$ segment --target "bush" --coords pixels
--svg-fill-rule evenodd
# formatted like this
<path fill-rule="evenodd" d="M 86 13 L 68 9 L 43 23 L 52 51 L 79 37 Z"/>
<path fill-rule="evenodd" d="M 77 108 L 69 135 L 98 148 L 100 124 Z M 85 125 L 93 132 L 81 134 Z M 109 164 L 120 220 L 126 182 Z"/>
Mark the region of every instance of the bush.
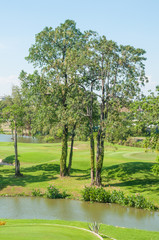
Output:
<path fill-rule="evenodd" d="M 105 202 L 109 203 L 110 201 L 110 193 L 109 191 L 105 191 L 101 186 L 101 188 L 91 187 L 85 187 L 83 191 L 82 192 L 83 199 L 86 201 L 96 202 L 107 203 Z"/>
<path fill-rule="evenodd" d="M 33 189 L 32 192 L 32 196 L 38 197 L 43 196 L 43 193 L 39 190 L 41 189 Z"/>
<path fill-rule="evenodd" d="M 60 193 L 59 190 L 52 185 L 50 185 L 47 189 L 46 193 L 46 197 L 49 198 L 53 199 L 62 198 L 66 198 L 67 195 L 66 192 Z"/>
<path fill-rule="evenodd" d="M 121 191 L 119 191 L 113 190 L 111 194 L 110 195 L 110 202 L 113 203 L 118 203 L 122 205 L 126 205 L 125 202 L 125 197 L 123 192 Z"/>
<path fill-rule="evenodd" d="M 97 192 L 96 201 L 98 202 L 105 203 L 109 203 L 110 201 L 110 191 L 106 191 L 102 188 L 97 188 Z"/>
<path fill-rule="evenodd" d="M 56 139 L 52 136 L 46 136 L 44 139 L 45 142 L 48 143 L 53 143 L 55 140 Z"/>
<path fill-rule="evenodd" d="M 135 200 L 134 196 L 127 196 L 127 205 L 131 207 L 135 207 Z"/>
<path fill-rule="evenodd" d="M 121 191 L 113 190 L 112 192 L 108 191 L 101 187 L 102 188 L 90 187 L 85 187 L 83 191 L 82 192 L 83 199 L 86 201 L 98 202 L 107 203 L 117 203 L 126 206 L 134 207 L 143 209 L 156 210 L 157 208 L 154 204 L 147 200 L 142 196 L 138 194 L 129 196 L 125 196 L 123 192 Z"/>
<path fill-rule="evenodd" d="M 86 187 L 85 185 L 84 191 L 83 189 L 82 194 L 84 201 L 90 201 L 90 193 L 91 187 Z"/>

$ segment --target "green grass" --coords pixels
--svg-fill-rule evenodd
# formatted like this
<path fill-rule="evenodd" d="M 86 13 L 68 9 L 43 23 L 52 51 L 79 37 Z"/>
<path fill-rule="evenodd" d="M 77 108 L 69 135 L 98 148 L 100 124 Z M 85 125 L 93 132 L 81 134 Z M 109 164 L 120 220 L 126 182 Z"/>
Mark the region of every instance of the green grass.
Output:
<path fill-rule="evenodd" d="M 32 189 L 40 188 L 42 192 L 45 192 L 47 187 L 51 184 L 63 191 L 65 190 L 70 196 L 70 198 L 81 199 L 81 191 L 85 185 L 90 184 L 90 163 L 89 142 L 75 142 L 75 146 L 73 158 L 73 162 L 71 174 L 71 177 L 59 178 L 60 170 L 59 166 L 61 150 L 61 143 L 40 144 L 18 143 L 18 150 L 21 166 L 21 170 L 24 175 L 22 178 L 14 178 L 14 166 L 4 166 L 0 165 L 0 194 L 10 194 L 8 195 L 22 194 L 31 195 Z M 151 171 L 152 166 L 155 164 L 156 152 L 146 152 L 141 148 L 137 148 L 113 145 L 107 143 L 105 147 L 105 155 L 102 175 L 103 183 L 106 188 L 121 190 L 128 194 L 132 194 L 139 193 L 156 204 L 159 205 L 159 177 L 154 176 Z M 0 143 L 0 158 L 9 163 L 14 163 L 14 148 L 13 143 Z"/>
<path fill-rule="evenodd" d="M 47 240 L 74 240 L 78 239 L 89 240 L 95 240 L 99 239 L 99 238 L 90 232 L 88 232 L 82 229 L 78 229 L 74 227 L 61 224 L 57 224 L 50 222 L 45 222 L 34 223 L 36 222 L 29 220 L 31 221 L 21 221 L 19 224 L 17 221 L 11 222 L 13 223 L 8 225 L 2 226 L 0 226 L 0 239 L 7 240 L 26 240 L 30 239 Z"/>
<path fill-rule="evenodd" d="M 79 230 L 73 227 L 83 228 L 88 230 L 88 223 L 80 222 L 65 221 L 57 220 L 6 220 L 6 225 L 0 227 L 0 239 L 7 240 L 22 240 L 35 239 L 42 240 L 40 239 L 51 240 L 82 240 L 94 240 L 98 238 L 91 233 L 83 230 Z M 100 228 L 99 233 L 105 235 L 102 235 L 103 239 L 111 239 L 105 236 L 106 235 L 113 238 L 119 240 L 159 240 L 159 232 L 146 231 L 142 230 L 130 229 L 111 226 L 102 224 Z"/>

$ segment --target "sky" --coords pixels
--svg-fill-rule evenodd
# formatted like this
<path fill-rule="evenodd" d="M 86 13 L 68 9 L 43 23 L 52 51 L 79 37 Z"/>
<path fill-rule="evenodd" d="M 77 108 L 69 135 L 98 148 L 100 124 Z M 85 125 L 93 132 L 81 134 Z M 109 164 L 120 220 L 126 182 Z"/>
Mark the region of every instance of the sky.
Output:
<path fill-rule="evenodd" d="M 146 74 L 149 78 L 149 82 L 144 89 L 145 94 L 149 90 L 154 91 L 156 86 L 159 85 L 159 30 L 159 0 L 22 0 L 0 0 L 0 96 L 9 95 L 13 85 L 21 85 L 18 77 L 22 69 L 23 70 L 31 74 L 34 70 L 33 65 L 28 63 L 25 59 L 28 54 L 28 50 L 35 41 L 35 35 L 44 29 L 45 26 L 55 28 L 68 19 L 74 20 L 81 31 L 88 30 L 94 30 L 100 35 L 105 35 L 108 40 L 112 40 L 120 44 L 129 45 L 146 50 L 146 57 L 147 59 L 145 63 Z"/>

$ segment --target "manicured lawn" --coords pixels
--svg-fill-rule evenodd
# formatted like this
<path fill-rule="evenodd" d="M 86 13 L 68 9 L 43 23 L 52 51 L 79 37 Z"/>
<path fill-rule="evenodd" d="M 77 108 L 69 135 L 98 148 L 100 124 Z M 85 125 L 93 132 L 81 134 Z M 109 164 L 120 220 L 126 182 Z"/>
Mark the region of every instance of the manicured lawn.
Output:
<path fill-rule="evenodd" d="M 26 240 L 30 239 L 47 240 L 74 240 L 78 239 L 87 240 L 95 240 L 100 239 L 92 233 L 79 229 L 70 226 L 62 225 L 58 225 L 50 223 L 35 223 L 30 221 L 30 222 L 19 224 L 21 223 L 16 223 L 9 226 L 1 226 L 0 229 L 0 239 L 7 240 Z"/>
<path fill-rule="evenodd" d="M 80 222 L 63 221 L 57 220 L 13 220 L 9 219 L 11 220 L 6 220 L 6 225 L 0 227 L 0 239 L 7 240 L 22 240 L 35 239 L 42 240 L 52 240 L 91 240 L 99 239 L 91 233 L 87 232 L 88 231 L 80 230 L 73 227 L 83 228 L 88 230 L 88 223 Z M 140 230 L 123 228 L 115 227 L 107 225 L 102 224 L 99 232 L 104 239 L 111 239 L 105 236 L 106 235 L 112 237 L 118 240 L 159 240 L 159 232 L 155 232 Z"/>
<path fill-rule="evenodd" d="M 44 192 L 49 185 L 52 184 L 62 190 L 65 190 L 70 196 L 72 198 L 81 199 L 81 191 L 85 185 L 90 184 L 90 163 L 89 142 L 75 142 L 75 146 L 73 158 L 73 164 L 71 173 L 71 177 L 60 178 L 59 174 L 60 170 L 59 166 L 61 150 L 61 143 L 40 144 L 18 143 L 18 149 L 19 157 L 21 164 L 21 170 L 24 175 L 22 178 L 14 178 L 14 166 L 4 166 L 0 165 L 0 194 L 8 194 L 12 195 L 17 194 L 26 194 L 31 195 L 32 189 L 39 188 Z M 113 145 L 107 143 L 105 147 L 105 155 L 102 175 L 103 183 L 106 188 L 121 190 L 128 194 L 132 194 L 139 193 L 155 203 L 155 204 L 159 205 L 159 177 L 154 176 L 151 171 L 152 166 L 155 164 L 156 152 L 146 152 L 141 148 L 137 148 Z M 14 163 L 14 150 L 13 143 L 0 143 L 0 159 L 9 163 Z"/>

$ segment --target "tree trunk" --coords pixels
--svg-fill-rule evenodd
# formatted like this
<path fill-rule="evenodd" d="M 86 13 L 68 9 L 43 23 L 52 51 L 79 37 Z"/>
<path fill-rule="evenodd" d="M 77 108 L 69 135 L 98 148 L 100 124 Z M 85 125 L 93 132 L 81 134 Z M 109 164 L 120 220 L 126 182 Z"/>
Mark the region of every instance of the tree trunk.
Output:
<path fill-rule="evenodd" d="M 20 172 L 20 163 L 18 159 L 18 155 L 17 142 L 17 127 L 15 122 L 14 138 L 14 142 L 15 154 L 15 176 L 22 176 L 22 174 Z"/>
<path fill-rule="evenodd" d="M 94 144 L 93 129 L 93 80 L 91 83 L 91 97 L 90 112 L 90 145 L 91 161 L 91 185 L 95 184 L 94 183 L 95 173 L 95 155 Z"/>
<path fill-rule="evenodd" d="M 69 158 L 69 162 L 67 171 L 68 177 L 70 174 L 72 164 L 73 152 L 74 139 L 75 135 L 76 124 L 76 122 L 73 127 L 71 138 L 71 145 Z"/>
<path fill-rule="evenodd" d="M 68 133 L 68 127 L 65 123 L 64 127 L 62 139 L 62 150 L 60 162 L 60 176 L 62 177 L 66 176 L 66 167 L 67 155 L 68 143 L 67 145 Z"/>
<path fill-rule="evenodd" d="M 96 162 L 96 185 L 99 186 L 101 185 L 101 160 L 100 162 L 101 158 L 100 159 L 101 155 L 101 128 L 99 128 L 97 138 L 97 147 Z"/>
<path fill-rule="evenodd" d="M 97 138 L 97 148 L 96 165 L 96 185 L 99 186 L 100 186 L 102 182 L 101 175 L 103 165 L 104 153 L 104 141 L 105 137 L 104 122 L 105 116 L 104 112 L 105 108 L 105 100 L 104 96 L 105 92 L 105 86 L 104 88 L 105 82 L 104 77 L 102 80 L 102 94 L 101 111 L 100 128 L 99 127 Z"/>
<path fill-rule="evenodd" d="M 95 173 L 95 154 L 94 145 L 94 141 L 93 132 L 90 137 L 90 145 L 91 159 L 91 185 L 95 184 L 94 183 Z"/>

